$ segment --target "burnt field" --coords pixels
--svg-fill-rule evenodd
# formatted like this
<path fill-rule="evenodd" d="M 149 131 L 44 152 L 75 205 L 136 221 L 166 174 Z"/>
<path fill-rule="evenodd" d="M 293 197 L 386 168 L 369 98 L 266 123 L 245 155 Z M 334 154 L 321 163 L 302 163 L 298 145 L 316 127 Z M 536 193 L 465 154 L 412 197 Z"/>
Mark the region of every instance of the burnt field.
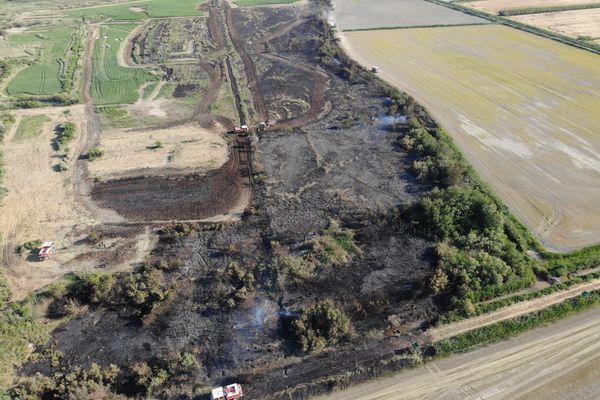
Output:
<path fill-rule="evenodd" d="M 303 7 L 232 9 L 217 0 L 209 4 L 208 30 L 214 46 L 208 44 L 204 56 L 217 71 L 209 86 L 231 86 L 239 116 L 278 120 L 278 124 L 259 134 L 259 141 L 239 147 L 241 138 L 233 139 L 232 161 L 207 176 L 149 177 L 102 182 L 95 185 L 93 195 L 97 201 L 134 221 L 179 220 L 195 219 L 228 212 L 240 192 L 252 185 L 252 198 L 239 223 L 179 223 L 155 229 L 160 243 L 137 273 L 119 275 L 111 289 L 55 332 L 44 354 L 60 354 L 57 360 L 49 356 L 27 364 L 20 373 L 24 376 L 88 370 L 95 363 L 104 368 L 114 363 L 120 370 L 119 378 L 111 384 L 111 389 L 125 396 L 165 398 L 205 398 L 209 387 L 235 381 L 242 383 L 247 398 L 301 398 L 415 363 L 410 353 L 401 350 L 422 339 L 422 331 L 439 313 L 425 285 L 434 269 L 433 243 L 415 236 L 410 226 L 398 217 L 398 205 L 416 200 L 429 189 L 408 173 L 412 159 L 398 144 L 398 134 L 389 129 L 390 117 L 386 115 L 386 89 L 369 74 L 343 61 L 323 63 L 322 25 L 313 5 Z M 318 342 L 302 346 L 294 330 L 303 311 L 325 299 L 349 319 L 341 339 L 322 348 Z M 232 124 L 228 116 L 212 113 L 210 103 L 202 102 L 195 118 Z M 236 84 L 247 82 L 251 96 L 246 98 Z M 224 59 L 231 60 L 232 68 L 227 72 Z M 225 58 L 218 58 L 214 51 L 224 51 Z"/>

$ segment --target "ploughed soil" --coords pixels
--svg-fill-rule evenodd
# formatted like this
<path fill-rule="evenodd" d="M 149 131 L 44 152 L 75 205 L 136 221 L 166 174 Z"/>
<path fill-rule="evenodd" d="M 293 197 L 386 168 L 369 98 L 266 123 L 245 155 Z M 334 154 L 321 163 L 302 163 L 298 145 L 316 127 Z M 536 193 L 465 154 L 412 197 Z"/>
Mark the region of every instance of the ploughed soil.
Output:
<path fill-rule="evenodd" d="M 92 191 L 92 195 L 99 205 L 106 208 L 111 208 L 132 221 L 152 221 L 195 220 L 208 218 L 223 214 L 236 207 L 238 200 L 246 188 L 247 183 L 242 181 L 239 159 L 234 153 L 228 162 L 218 169 L 204 174 L 195 174 L 164 176 L 143 176 L 112 180 L 96 184 Z M 238 152 L 235 148 L 232 153 Z"/>
<path fill-rule="evenodd" d="M 351 80 L 320 64 L 318 56 L 319 31 L 316 5 L 226 10 L 229 6 L 216 0 L 210 3 L 211 17 L 224 7 L 230 37 L 246 39 L 234 44 L 237 52 L 242 52 L 246 75 L 256 74 L 254 96 L 261 96 L 268 112 L 286 109 L 287 115 L 279 125 L 262 132 L 252 154 L 239 150 L 224 167 L 207 175 L 171 178 L 149 177 L 100 183 L 94 187 L 94 198 L 133 220 L 193 219 L 199 216 L 224 212 L 237 193 L 236 173 L 243 182 L 252 180 L 252 200 L 241 221 L 230 224 L 181 223 L 158 230 L 160 240 L 153 257 L 179 260 L 179 267 L 164 274 L 173 288 L 168 299 L 142 321 L 130 317 L 114 294 L 106 304 L 79 315 L 54 333 L 50 346 L 62 352 L 61 370 L 114 363 L 126 371 L 137 361 L 155 362 L 177 352 L 196 353 L 202 367 L 157 397 L 164 398 L 196 398 L 191 389 L 199 385 L 208 387 L 235 381 L 242 382 L 247 399 L 302 398 L 408 365 L 404 349 L 422 338 L 422 329 L 438 312 L 424 286 L 432 272 L 432 244 L 418 238 L 395 215 L 398 205 L 417 199 L 427 188 L 420 186 L 408 172 L 412 160 L 396 144 L 398 134 L 385 129 L 383 89 L 370 73 L 358 70 Z M 312 238 L 321 234 L 333 219 L 355 232 L 355 241 L 363 253 L 344 265 L 319 267 L 310 278 L 277 280 L 269 266 L 278 255 L 303 256 L 310 248 Z M 352 318 L 353 331 L 350 341 L 318 354 L 304 354 L 288 333 L 289 324 L 303 309 L 321 299 L 331 299 Z M 256 278 L 255 289 L 235 302 L 236 286 L 227 270 L 233 262 Z M 50 373 L 55 370 L 47 360 L 25 366 L 23 374 Z M 241 164 L 251 164 L 250 176 L 245 176 Z M 266 43 L 269 55 L 262 54 Z"/>

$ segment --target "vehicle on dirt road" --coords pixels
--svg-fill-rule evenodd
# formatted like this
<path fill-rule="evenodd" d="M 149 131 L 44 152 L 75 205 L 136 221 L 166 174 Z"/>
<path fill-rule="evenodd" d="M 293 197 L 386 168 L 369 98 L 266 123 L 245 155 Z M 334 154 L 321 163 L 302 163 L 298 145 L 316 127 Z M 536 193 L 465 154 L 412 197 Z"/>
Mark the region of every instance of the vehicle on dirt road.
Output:
<path fill-rule="evenodd" d="M 211 400 L 232 400 L 237 399 L 243 397 L 243 393 L 242 388 L 240 384 L 234 383 L 235 384 L 228 385 L 224 387 L 219 387 L 212 389 L 211 394 Z"/>

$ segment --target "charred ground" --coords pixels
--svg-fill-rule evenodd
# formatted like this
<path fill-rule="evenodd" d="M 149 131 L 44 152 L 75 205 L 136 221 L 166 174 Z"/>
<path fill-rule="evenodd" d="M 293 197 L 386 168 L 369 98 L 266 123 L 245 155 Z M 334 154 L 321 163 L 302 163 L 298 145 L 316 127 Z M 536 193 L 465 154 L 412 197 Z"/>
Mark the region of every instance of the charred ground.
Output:
<path fill-rule="evenodd" d="M 88 308 L 54 333 L 48 349 L 60 354 L 58 362 L 47 358 L 25 365 L 22 375 L 87 370 L 95 363 L 105 368 L 114 363 L 123 372 L 111 387 L 123 395 L 168 398 L 195 398 L 208 387 L 234 380 L 242 381 L 247 398 L 288 398 L 290 393 L 306 396 L 411 363 L 410 355 L 398 350 L 420 339 L 422 328 L 439 313 L 424 283 L 433 271 L 432 243 L 416 237 L 398 217 L 397 206 L 416 199 L 429 188 L 418 183 L 409 172 L 411 157 L 397 145 L 398 134 L 386 128 L 385 88 L 369 74 L 343 59 L 324 59 L 323 45 L 334 45 L 330 37 L 324 37 L 318 8 L 301 7 L 233 9 L 218 1 L 211 2 L 207 23 L 181 23 L 177 29 L 206 29 L 208 39 L 198 41 L 208 49 L 195 68 L 206 69 L 211 80 L 206 86 L 218 88 L 225 78 L 236 95 L 235 86 L 247 82 L 251 99 L 238 92 L 237 115 L 280 119 L 278 126 L 262 132 L 252 151 L 254 156 L 226 166 L 232 173 L 210 177 L 108 182 L 95 185 L 94 197 L 132 219 L 191 219 L 204 211 L 222 214 L 239 178 L 252 182 L 252 200 L 241 221 L 233 224 L 178 224 L 156 229 L 161 239 L 152 256 L 137 273 L 120 275 L 100 302 L 87 302 Z M 351 318 L 350 341 L 321 353 L 303 353 L 289 329 L 302 310 L 326 298 Z M 211 106 L 202 100 L 194 118 L 207 124 L 214 120 L 232 122 L 227 116 L 211 114 Z M 194 83 L 181 77 L 177 88 L 183 96 Z M 330 244 L 341 247 L 342 258 L 322 251 Z M 182 359 L 191 354 L 199 363 L 184 368 Z M 164 376 L 158 381 L 140 379 L 143 368 L 151 377 Z M 168 195 L 151 193 L 151 184 L 167 190 Z M 149 45 L 147 36 L 138 55 L 142 60 Z M 247 163 L 253 167 L 245 177 L 238 166 Z M 227 62 L 237 68 L 233 80 Z M 159 24 L 158 39 L 168 29 Z M 206 76 L 199 72 L 190 78 L 201 80 Z M 298 261 L 299 271 L 289 266 Z M 134 295 L 144 292 L 143 300 Z"/>

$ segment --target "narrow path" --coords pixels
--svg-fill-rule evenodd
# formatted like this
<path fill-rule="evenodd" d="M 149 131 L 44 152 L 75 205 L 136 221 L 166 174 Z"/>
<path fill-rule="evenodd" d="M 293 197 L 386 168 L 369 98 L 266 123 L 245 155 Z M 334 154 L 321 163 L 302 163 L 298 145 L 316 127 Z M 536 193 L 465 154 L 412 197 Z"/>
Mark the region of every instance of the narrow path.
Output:
<path fill-rule="evenodd" d="M 446 339 L 475 329 L 494 324 L 498 322 L 518 317 L 523 315 L 532 313 L 562 302 L 568 299 L 576 297 L 587 291 L 600 290 L 600 279 L 589 282 L 583 283 L 562 291 L 538 298 L 517 303 L 492 312 L 457 322 L 439 326 L 425 332 L 430 338 L 434 342 Z"/>
<path fill-rule="evenodd" d="M 100 141 L 101 131 L 101 127 L 99 118 L 94 109 L 93 99 L 91 93 L 91 88 L 93 76 L 93 63 L 94 45 L 100 34 L 100 26 L 97 24 L 90 24 L 88 28 L 85 50 L 85 55 L 83 71 L 82 97 L 84 104 L 84 110 L 86 122 L 85 132 L 86 136 L 81 142 L 81 146 L 76 151 L 80 155 L 75 165 L 75 180 L 74 184 L 80 200 L 83 207 L 89 211 L 99 220 L 105 222 L 118 222 L 124 220 L 116 212 L 98 207 L 94 201 L 90 198 L 91 186 L 87 179 L 88 174 L 87 167 L 87 161 L 83 155 L 91 148 L 98 145 Z"/>

